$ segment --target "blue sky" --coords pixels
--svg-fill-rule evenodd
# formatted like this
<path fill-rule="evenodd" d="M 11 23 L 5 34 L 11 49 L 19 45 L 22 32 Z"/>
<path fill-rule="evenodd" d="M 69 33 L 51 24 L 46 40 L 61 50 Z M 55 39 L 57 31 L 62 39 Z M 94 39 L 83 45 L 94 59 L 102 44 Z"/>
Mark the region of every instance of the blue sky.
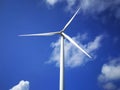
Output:
<path fill-rule="evenodd" d="M 95 58 L 91 59 L 88 58 L 75 47 L 69 41 L 65 40 L 65 89 L 68 90 L 120 90 L 120 52 L 119 54 L 120 48 L 120 16 L 120 0 L 110 0 L 108 3 L 108 0 L 84 0 L 83 2 L 80 0 L 36 0 L 0 0 L 0 42 L 1 40 L 0 49 L 0 90 L 59 90 L 59 36 L 45 37 L 17 37 L 21 34 L 38 33 L 46 32 L 57 31 L 61 30 L 67 22 L 72 16 L 80 4 L 81 5 L 81 9 L 79 13 L 72 22 L 66 30 L 65 33 L 74 39 L 77 43 L 91 54 Z"/>

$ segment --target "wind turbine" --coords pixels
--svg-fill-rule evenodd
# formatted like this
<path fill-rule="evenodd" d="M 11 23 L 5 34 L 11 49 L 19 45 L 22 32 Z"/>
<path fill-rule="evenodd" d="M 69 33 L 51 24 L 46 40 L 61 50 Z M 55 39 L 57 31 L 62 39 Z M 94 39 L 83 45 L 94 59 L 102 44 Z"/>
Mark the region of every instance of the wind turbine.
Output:
<path fill-rule="evenodd" d="M 64 39 L 66 38 L 67 39 L 81 51 L 90 58 L 93 58 L 83 49 L 70 37 L 66 34 L 64 32 L 69 25 L 78 13 L 80 9 L 80 7 L 79 7 L 72 17 L 66 24 L 63 28 L 62 30 L 55 32 L 42 33 L 34 34 L 28 34 L 18 35 L 21 36 L 50 36 L 58 34 L 61 35 L 61 40 L 60 55 L 60 75 L 59 86 L 59 90 L 64 90 Z"/>

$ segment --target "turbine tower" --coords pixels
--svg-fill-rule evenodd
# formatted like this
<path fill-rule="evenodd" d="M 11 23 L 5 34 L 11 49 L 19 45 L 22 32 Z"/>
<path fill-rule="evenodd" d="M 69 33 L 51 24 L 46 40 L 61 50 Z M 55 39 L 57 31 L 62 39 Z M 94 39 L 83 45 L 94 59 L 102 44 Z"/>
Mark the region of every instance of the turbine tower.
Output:
<path fill-rule="evenodd" d="M 80 9 L 80 7 L 79 7 L 72 17 L 66 24 L 63 29 L 57 32 L 42 33 L 34 34 L 28 34 L 18 35 L 21 36 L 50 36 L 58 34 L 61 35 L 61 40 L 60 55 L 60 70 L 59 85 L 59 90 L 64 90 L 64 39 L 66 38 L 67 39 L 81 51 L 90 58 L 93 58 L 83 49 L 70 37 L 66 34 L 64 32 L 69 25 L 78 13 Z"/>

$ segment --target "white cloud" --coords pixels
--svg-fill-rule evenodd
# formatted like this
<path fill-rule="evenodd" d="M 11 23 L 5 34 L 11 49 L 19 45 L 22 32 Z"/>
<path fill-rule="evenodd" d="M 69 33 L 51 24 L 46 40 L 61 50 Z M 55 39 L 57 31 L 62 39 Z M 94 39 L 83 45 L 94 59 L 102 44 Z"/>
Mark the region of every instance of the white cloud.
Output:
<path fill-rule="evenodd" d="M 97 13 L 97 12 L 101 12 L 105 10 L 109 7 L 110 2 L 105 0 L 83 0 L 81 6 L 82 4 L 82 10 L 86 12 Z"/>
<path fill-rule="evenodd" d="M 120 79 L 120 65 L 116 66 L 112 65 L 105 65 L 107 64 L 103 65 L 102 72 L 101 79 L 108 80 L 113 80 Z"/>
<path fill-rule="evenodd" d="M 99 77 L 100 80 L 103 81 L 116 80 L 120 79 L 120 58 L 118 58 L 111 60 L 108 64 L 104 64 L 102 68 L 101 75 Z"/>
<path fill-rule="evenodd" d="M 117 86 L 115 82 L 120 81 L 120 57 L 118 58 L 117 58 L 110 60 L 110 62 L 106 64 L 104 64 L 102 68 L 101 73 L 98 78 L 98 79 L 101 84 L 103 84 L 103 88 L 106 90 L 116 90 L 120 89 L 120 87 L 118 84 Z"/>
<path fill-rule="evenodd" d="M 67 67 L 71 67 L 71 68 L 79 66 L 83 64 L 88 61 L 87 55 L 86 57 L 77 47 L 76 47 L 71 43 L 69 41 L 65 40 L 65 66 Z M 91 54 L 94 56 L 94 51 L 96 51 L 100 46 L 100 42 L 103 36 L 100 36 L 102 35 L 96 37 L 93 41 L 91 41 L 86 44 L 82 45 L 80 42 L 81 40 L 81 42 L 86 40 L 87 38 L 87 34 L 82 34 L 84 35 L 79 35 L 75 37 L 72 38 L 80 45 L 80 46 L 86 50 Z M 57 65 L 55 66 L 59 66 L 59 62 L 60 54 L 59 56 L 60 52 L 60 39 L 58 40 L 57 41 L 52 43 L 51 46 L 54 48 L 51 56 L 49 62 L 53 62 Z"/>
<path fill-rule="evenodd" d="M 107 83 L 102 87 L 106 90 L 116 90 L 117 86 L 116 88 L 116 84 L 115 86 L 113 83 L 109 82 Z"/>
<path fill-rule="evenodd" d="M 102 12 L 109 11 L 107 14 L 108 16 L 112 16 L 111 15 L 118 19 L 120 19 L 120 0 L 46 0 L 46 3 L 53 6 L 54 5 L 58 3 L 66 3 L 66 6 L 64 7 L 68 8 L 66 9 L 70 11 L 74 9 L 75 8 L 76 8 L 81 5 L 82 8 L 80 9 L 85 13 L 87 13 L 87 15 L 91 13 L 92 14 L 101 14 Z"/>
<path fill-rule="evenodd" d="M 52 6 L 56 4 L 59 0 L 46 0 L 46 3 Z"/>
<path fill-rule="evenodd" d="M 66 0 L 67 4 L 67 10 L 70 10 L 68 11 L 72 10 L 72 9 L 76 2 L 76 0 Z"/>
<path fill-rule="evenodd" d="M 82 7 L 82 10 L 86 12 L 94 13 L 99 14 L 97 13 L 101 13 L 107 10 L 109 11 L 109 16 L 111 14 L 112 15 L 113 14 L 116 18 L 120 18 L 120 14 L 119 16 L 120 10 L 120 5 L 119 7 L 120 3 L 120 0 L 83 0 L 82 5 L 81 3 Z"/>
<path fill-rule="evenodd" d="M 22 81 L 18 82 L 20 83 L 16 85 L 9 90 L 29 90 L 29 81 L 20 80 Z"/>

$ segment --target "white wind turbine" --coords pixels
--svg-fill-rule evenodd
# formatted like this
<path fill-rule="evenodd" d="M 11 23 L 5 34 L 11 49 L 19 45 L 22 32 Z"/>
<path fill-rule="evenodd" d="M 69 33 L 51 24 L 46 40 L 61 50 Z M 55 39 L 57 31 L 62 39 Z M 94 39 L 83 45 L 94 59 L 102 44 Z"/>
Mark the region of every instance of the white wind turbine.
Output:
<path fill-rule="evenodd" d="M 64 33 L 64 32 L 69 25 L 78 13 L 80 9 L 79 7 L 78 9 L 72 17 L 67 23 L 62 30 L 55 32 L 44 33 L 32 34 L 28 34 L 18 35 L 21 36 L 50 36 L 58 34 L 61 35 L 61 40 L 60 55 L 60 75 L 59 86 L 59 90 L 64 90 L 64 38 L 68 39 L 68 40 L 80 50 L 86 55 L 90 58 L 93 58 L 84 50 L 70 37 Z"/>

